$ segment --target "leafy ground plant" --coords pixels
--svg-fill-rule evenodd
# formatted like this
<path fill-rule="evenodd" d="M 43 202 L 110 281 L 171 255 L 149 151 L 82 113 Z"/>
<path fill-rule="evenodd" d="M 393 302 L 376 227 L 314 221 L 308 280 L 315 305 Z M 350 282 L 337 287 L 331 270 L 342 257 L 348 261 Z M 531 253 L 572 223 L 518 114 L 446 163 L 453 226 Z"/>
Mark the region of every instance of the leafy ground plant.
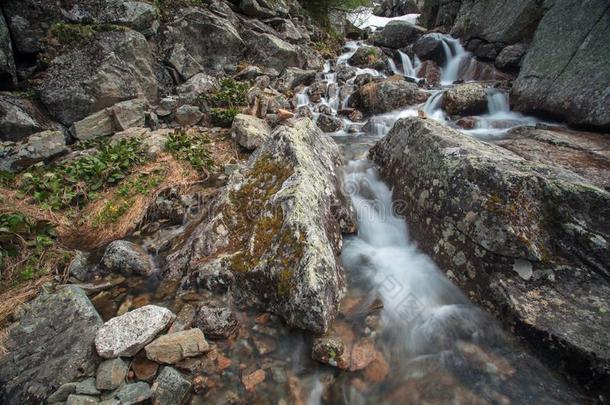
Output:
<path fill-rule="evenodd" d="M 135 139 L 124 139 L 114 143 L 107 142 L 100 145 L 98 151 L 90 155 L 48 168 L 44 167 L 28 172 L 21 176 L 20 190 L 32 196 L 36 203 L 43 204 L 55 210 L 71 207 L 81 208 L 94 198 L 96 193 L 107 187 L 118 184 L 129 172 L 133 167 L 146 162 L 146 156 L 141 147 L 140 141 Z"/>
<path fill-rule="evenodd" d="M 57 236 L 54 227 L 47 221 L 33 219 L 20 212 L 8 212 L 0 214 L 0 287 L 9 287 L 64 268 L 68 263 L 70 256 L 67 252 L 56 246 L 55 240 Z"/>
<path fill-rule="evenodd" d="M 221 81 L 219 90 L 211 95 L 205 94 L 201 95 L 202 102 L 210 105 L 212 108 L 210 112 L 210 117 L 213 125 L 224 127 L 230 127 L 235 117 L 240 111 L 240 109 L 248 105 L 247 93 L 249 84 L 237 81 L 231 78 L 226 78 Z"/>
<path fill-rule="evenodd" d="M 210 141 L 203 133 L 177 131 L 169 135 L 166 145 L 167 150 L 178 160 L 187 161 L 193 168 L 199 172 L 205 172 L 212 167 L 214 162 L 208 149 Z"/>

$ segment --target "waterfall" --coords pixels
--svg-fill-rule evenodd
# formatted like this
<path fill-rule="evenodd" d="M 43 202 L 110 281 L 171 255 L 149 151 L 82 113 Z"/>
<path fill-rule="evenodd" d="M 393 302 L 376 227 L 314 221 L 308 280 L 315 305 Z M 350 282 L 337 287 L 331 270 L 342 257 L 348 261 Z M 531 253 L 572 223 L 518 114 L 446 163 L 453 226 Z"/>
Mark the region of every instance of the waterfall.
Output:
<path fill-rule="evenodd" d="M 460 67 L 462 60 L 469 55 L 458 40 L 447 36 L 442 36 L 442 44 L 446 60 L 445 65 L 442 69 L 441 76 L 441 85 L 450 85 L 458 80 Z"/>
<path fill-rule="evenodd" d="M 401 62 L 403 67 L 403 74 L 406 76 L 411 77 L 415 77 L 416 75 L 414 67 L 409 56 L 405 53 L 401 51 L 398 51 L 401 58 Z"/>
<path fill-rule="evenodd" d="M 395 62 L 392 58 L 388 58 L 387 61 L 390 68 L 395 75 L 401 75 L 403 74 L 397 67 Z"/>
<path fill-rule="evenodd" d="M 297 99 L 297 108 L 303 106 L 305 106 L 309 105 L 309 97 L 307 94 L 307 88 L 306 88 L 300 93 L 299 93 L 296 95 Z"/>
<path fill-rule="evenodd" d="M 496 89 L 489 89 L 487 92 L 488 108 L 489 114 L 493 115 L 497 113 L 505 113 L 510 112 L 510 108 L 509 103 L 508 94 Z"/>
<path fill-rule="evenodd" d="M 430 96 L 424 105 L 423 110 L 429 118 L 441 121 L 445 121 L 445 114 L 441 107 L 443 91 L 436 91 Z"/>

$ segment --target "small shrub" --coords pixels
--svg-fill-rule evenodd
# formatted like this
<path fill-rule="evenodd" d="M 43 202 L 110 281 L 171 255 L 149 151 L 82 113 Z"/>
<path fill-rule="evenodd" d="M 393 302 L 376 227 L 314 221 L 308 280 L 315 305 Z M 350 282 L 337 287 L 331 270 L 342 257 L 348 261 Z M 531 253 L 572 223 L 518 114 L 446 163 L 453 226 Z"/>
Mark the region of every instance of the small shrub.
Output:
<path fill-rule="evenodd" d="M 232 125 L 234 118 L 238 115 L 240 111 L 236 108 L 212 108 L 210 112 L 210 117 L 212 124 L 219 127 L 228 128 Z"/>
<path fill-rule="evenodd" d="M 213 160 L 208 149 L 209 139 L 204 135 L 200 133 L 188 133 L 181 131 L 176 131 L 175 133 L 170 134 L 166 143 L 166 148 L 178 159 L 190 163 L 193 168 L 200 172 L 204 172 L 213 166 Z"/>
<path fill-rule="evenodd" d="M 220 90 L 211 95 L 207 95 L 205 94 L 201 96 L 204 100 L 209 102 L 213 108 L 234 108 L 247 105 L 248 101 L 247 97 L 248 85 L 247 83 L 240 82 L 230 78 L 224 78 L 220 84 Z"/>

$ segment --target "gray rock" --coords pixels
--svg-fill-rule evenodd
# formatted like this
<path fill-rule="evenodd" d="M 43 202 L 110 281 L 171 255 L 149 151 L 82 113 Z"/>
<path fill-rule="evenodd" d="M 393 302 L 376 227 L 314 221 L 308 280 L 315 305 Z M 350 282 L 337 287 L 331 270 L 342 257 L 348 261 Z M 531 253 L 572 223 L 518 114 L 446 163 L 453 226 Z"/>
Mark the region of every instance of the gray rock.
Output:
<path fill-rule="evenodd" d="M 375 7 L 374 12 L 375 15 L 383 17 L 395 17 L 402 16 L 408 14 L 419 14 L 420 12 L 419 8 L 417 3 L 421 3 L 421 1 L 411 0 L 383 0 L 379 5 Z"/>
<path fill-rule="evenodd" d="M 153 270 L 149 256 L 141 247 L 131 242 L 122 240 L 118 240 L 110 243 L 106 248 L 100 262 L 103 267 L 109 271 L 119 273 L 125 275 L 141 275 L 145 276 L 150 275 Z"/>
<path fill-rule="evenodd" d="M 191 126 L 196 124 L 204 117 L 199 107 L 190 105 L 182 105 L 176 109 L 174 114 L 176 122 L 182 126 Z"/>
<path fill-rule="evenodd" d="M 119 387 L 124 381 L 129 369 L 128 365 L 121 358 L 115 358 L 117 359 L 106 360 L 99 365 L 96 376 L 95 385 L 98 390 L 113 390 Z"/>
<path fill-rule="evenodd" d="M 156 339 L 145 347 L 147 358 L 158 363 L 170 364 L 174 364 L 186 358 L 198 356 L 209 350 L 209 345 L 205 339 L 204 335 L 200 329 L 194 328 L 161 336 Z"/>
<path fill-rule="evenodd" d="M 363 68 L 370 68 L 378 70 L 385 70 L 387 57 L 380 48 L 376 47 L 366 46 L 362 46 L 348 59 L 348 63 L 352 66 Z"/>
<path fill-rule="evenodd" d="M 239 8 L 242 13 L 248 16 L 263 19 L 272 18 L 276 16 L 276 12 L 269 8 L 263 7 L 259 4 L 257 0 L 239 0 Z"/>
<path fill-rule="evenodd" d="M 5 344 L 8 354 L 0 359 L 0 402 L 8 404 L 39 403 L 63 384 L 94 374 L 96 366 L 95 356 L 92 345 L 96 332 L 103 322 L 83 290 L 73 286 L 65 286 L 52 293 L 44 293 L 23 307 L 21 319 L 10 331 Z M 70 389 L 57 396 L 64 398 Z"/>
<path fill-rule="evenodd" d="M 285 41 L 272 34 L 250 31 L 244 34 L 244 38 L 248 47 L 248 56 L 259 64 L 268 67 L 282 71 L 289 67 L 305 67 L 299 53 L 301 49 Z"/>
<path fill-rule="evenodd" d="M 148 399 L 152 398 L 153 393 L 150 388 L 148 384 L 144 382 L 137 382 L 135 383 L 125 384 L 116 392 L 115 397 L 120 400 L 121 405 L 133 405 L 142 403 Z"/>
<path fill-rule="evenodd" d="M 68 153 L 69 149 L 66 145 L 65 134 L 60 131 L 44 131 L 31 135 L 22 142 L 15 144 L 10 143 L 3 145 L 0 144 L 0 170 L 12 172 L 18 172 L 27 168 L 39 162 L 48 162 L 55 158 L 64 154 Z"/>
<path fill-rule="evenodd" d="M 236 29 L 230 21 L 202 8 L 186 8 L 178 11 L 164 28 L 162 34 L 161 45 L 165 55 L 165 59 L 185 80 L 207 69 L 223 73 L 226 65 L 238 63 L 242 58 L 245 47 L 242 39 Z"/>
<path fill-rule="evenodd" d="M 51 25 L 60 21 L 72 23 L 105 23 L 125 25 L 137 30 L 148 32 L 153 31 L 158 13 L 155 7 L 143 1 L 115 0 L 109 0 L 101 2 L 97 0 L 81 0 L 77 3 L 71 2 L 54 4 L 44 0 L 6 0 L 3 4 L 3 9 L 13 37 L 16 51 L 22 54 L 34 54 L 44 49 L 44 40 Z"/>
<path fill-rule="evenodd" d="M 604 0 L 589 1 L 586 8 L 568 0 L 557 0 L 540 22 L 529 51 L 522 62 L 522 67 L 511 93 L 511 101 L 517 110 L 530 112 L 551 114 L 565 120 L 570 124 L 598 128 L 606 131 L 610 129 L 610 69 L 607 62 L 610 57 L 610 51 L 607 45 L 610 40 L 610 20 L 608 16 L 608 3 Z"/>
<path fill-rule="evenodd" d="M 0 12 L 0 88 L 9 88 L 15 86 L 17 81 L 16 76 L 15 63 L 13 53 L 12 44 L 9 31 L 3 14 Z"/>
<path fill-rule="evenodd" d="M 7 141 L 19 141 L 32 134 L 46 130 L 63 130 L 59 124 L 53 122 L 43 113 L 35 102 L 26 97 L 15 94 L 7 93 L 0 93 L 0 140 Z"/>
<path fill-rule="evenodd" d="M 463 0 L 451 32 L 451 35 L 466 42 L 476 38 L 483 47 L 489 44 L 498 44 L 509 45 L 521 42 L 529 42 L 533 35 L 545 11 L 544 0 L 515 0 L 510 2 L 498 1 L 491 1 L 483 2 L 472 0 Z"/>
<path fill-rule="evenodd" d="M 487 94 L 485 89 L 480 83 L 467 83 L 457 85 L 449 89 L 443 94 L 442 107 L 448 114 L 465 116 L 470 115 L 477 115 L 485 113 L 487 110 Z"/>
<path fill-rule="evenodd" d="M 461 6 L 462 0 L 424 0 L 421 9 L 421 15 L 418 21 L 420 24 L 429 29 L 439 28 L 447 33 L 453 26 Z"/>
<path fill-rule="evenodd" d="M 80 44 L 69 49 L 51 61 L 49 68 L 39 88 L 41 99 L 53 117 L 67 126 L 93 113 L 122 101 L 138 98 L 145 98 L 153 105 L 157 101 L 158 85 L 153 68 L 153 56 L 144 35 L 134 31 L 112 31 L 97 33 L 91 36 L 86 45 Z"/>
<path fill-rule="evenodd" d="M 234 77 L 236 80 L 245 81 L 253 81 L 258 77 L 264 75 L 263 71 L 259 66 L 249 65 L 244 68 L 237 73 Z"/>
<path fill-rule="evenodd" d="M 219 90 L 220 86 L 217 79 L 204 73 L 199 73 L 190 78 L 188 81 L 176 87 L 176 91 L 178 95 L 180 103 L 189 104 L 196 104 L 201 95 L 209 95 Z M 165 108 L 169 107 L 167 104 Z M 169 108 L 171 111 L 173 108 Z"/>
<path fill-rule="evenodd" d="M 529 45 L 521 43 L 507 46 L 500 52 L 495 61 L 495 66 L 500 69 L 519 69 L 523 58 L 527 52 Z"/>
<path fill-rule="evenodd" d="M 96 378 L 89 378 L 82 381 L 75 383 L 75 394 L 84 395 L 99 395 L 100 393 L 96 387 Z"/>
<path fill-rule="evenodd" d="M 104 109 L 94 113 L 76 122 L 74 122 L 70 129 L 71 134 L 78 140 L 89 140 L 114 134 L 114 125 L 112 116 L 110 110 Z"/>
<path fill-rule="evenodd" d="M 112 113 L 115 131 L 123 131 L 133 127 L 145 127 L 145 114 L 148 107 L 148 103 L 146 99 L 140 98 L 138 99 L 129 100 L 115 104 L 112 108 Z"/>
<path fill-rule="evenodd" d="M 316 71 L 312 70 L 305 70 L 298 68 L 287 68 L 283 73 L 280 79 L 283 83 L 283 87 L 287 90 L 292 90 L 296 87 L 300 85 L 310 85 L 314 82 L 316 75 Z"/>
<path fill-rule="evenodd" d="M 54 392 L 47 398 L 47 402 L 53 404 L 51 403 L 65 402 L 71 394 L 75 393 L 75 383 L 72 382 L 63 384 Z"/>
<path fill-rule="evenodd" d="M 173 313 L 165 308 L 153 305 L 148 305 L 129 312 L 121 316 L 113 318 L 107 322 L 100 328 L 95 337 L 95 346 L 99 355 L 104 358 L 132 357 L 140 350 L 155 338 L 157 334 L 164 330 L 175 317 Z"/>
<path fill-rule="evenodd" d="M 424 28 L 402 20 L 395 20 L 389 22 L 381 31 L 373 36 L 373 45 L 397 49 L 406 47 L 412 44 L 420 37 L 428 31 Z"/>
<path fill-rule="evenodd" d="M 349 107 L 356 108 L 366 114 L 374 114 L 385 113 L 412 105 L 416 105 L 424 102 L 428 99 L 429 94 L 420 89 L 416 84 L 401 80 L 396 80 L 392 78 L 381 81 L 377 81 L 368 83 L 360 87 L 350 98 L 348 102 Z"/>
<path fill-rule="evenodd" d="M 220 308 L 208 306 L 201 306 L 195 319 L 195 323 L 200 330 L 204 332 L 206 336 L 211 339 L 225 339 L 235 334 L 238 324 L 237 319 L 230 308 Z"/>
<path fill-rule="evenodd" d="M 308 119 L 298 119 L 276 128 L 268 141 L 258 148 L 242 171 L 232 174 L 230 182 L 214 203 L 208 218 L 197 226 L 186 241 L 168 256 L 168 266 L 163 273 L 164 278 L 178 279 L 198 269 L 202 258 L 216 256 L 215 264 L 235 276 L 235 297 L 246 302 L 252 302 L 284 317 L 290 325 L 316 331 L 326 330 L 337 312 L 338 304 L 344 292 L 344 274 L 335 257 L 342 244 L 341 229 L 352 220 L 351 212 L 335 176 L 342 163 L 337 145 Z M 203 324 L 198 324 L 207 337 L 211 337 Z M 242 250 L 242 246 L 251 246 L 252 249 Z"/>
<path fill-rule="evenodd" d="M 343 128 L 343 122 L 341 118 L 333 116 L 326 114 L 320 114 L 316 122 L 317 126 L 325 133 L 331 133 L 336 132 Z"/>
<path fill-rule="evenodd" d="M 439 66 L 443 66 L 447 62 L 444 50 L 443 49 L 443 36 L 438 33 L 429 33 L 420 37 L 413 45 L 413 52 L 423 61 L 432 60 Z"/>
<path fill-rule="evenodd" d="M 234 119 L 231 130 L 231 135 L 239 145 L 249 150 L 253 150 L 261 145 L 270 137 L 271 129 L 265 120 L 250 115 L 242 114 L 238 114 Z"/>
<path fill-rule="evenodd" d="M 442 269 L 451 270 L 450 277 L 474 299 L 492 306 L 507 324 L 512 326 L 541 353 L 570 365 L 568 371 L 590 384 L 603 386 L 607 379 L 605 371 L 610 363 L 610 349 L 607 343 L 610 321 L 602 308 L 608 308 L 610 255 L 610 193 L 595 186 L 583 174 L 572 171 L 570 163 L 557 164 L 532 157 L 525 143 L 520 156 L 500 146 L 480 141 L 431 120 L 408 118 L 397 122 L 390 133 L 370 151 L 370 155 L 394 191 L 394 198 L 405 202 L 404 215 L 420 248 L 431 256 Z M 561 136 L 553 140 L 549 131 L 536 137 L 550 137 L 542 155 L 562 153 Z M 578 142 L 580 147 L 597 148 L 585 138 Z"/>
<path fill-rule="evenodd" d="M 192 383 L 186 379 L 175 369 L 171 367 L 164 367 L 163 369 L 157 377 L 152 387 L 153 395 L 153 404 L 163 405 L 168 404 L 181 404 L 185 402 L 189 393 Z"/>
<path fill-rule="evenodd" d="M 99 402 L 97 398 L 92 396 L 72 394 L 67 398 L 66 405 L 83 405 L 98 404 L 98 401 Z"/>

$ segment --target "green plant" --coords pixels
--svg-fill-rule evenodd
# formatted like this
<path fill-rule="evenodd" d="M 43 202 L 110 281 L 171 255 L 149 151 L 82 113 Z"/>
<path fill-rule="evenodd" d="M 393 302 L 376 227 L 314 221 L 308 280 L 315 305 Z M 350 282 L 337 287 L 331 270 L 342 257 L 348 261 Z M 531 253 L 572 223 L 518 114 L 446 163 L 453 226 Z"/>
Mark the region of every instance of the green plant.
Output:
<path fill-rule="evenodd" d="M 140 145 L 140 141 L 136 139 L 125 139 L 112 144 L 107 142 L 100 145 L 98 152 L 72 161 L 49 168 L 39 168 L 21 175 L 20 189 L 25 192 L 31 194 L 35 201 L 56 210 L 74 206 L 82 207 L 100 191 L 108 186 L 118 184 L 134 166 L 146 162 L 146 156 Z"/>
<path fill-rule="evenodd" d="M 205 101 L 209 101 L 212 107 L 219 108 L 234 108 L 247 105 L 248 103 L 247 97 L 248 85 L 247 83 L 237 81 L 231 78 L 225 78 L 221 80 L 220 89 L 211 95 L 202 95 Z"/>
<path fill-rule="evenodd" d="M 209 139 L 204 135 L 200 133 L 187 133 L 183 131 L 177 131 L 172 134 L 170 134 L 166 143 L 166 147 L 177 159 L 189 162 L 193 168 L 200 172 L 204 172 L 213 166 L 213 160 L 208 149 Z"/>
<path fill-rule="evenodd" d="M 212 108 L 210 112 L 210 117 L 213 125 L 227 128 L 231 126 L 235 117 L 239 114 L 239 110 L 236 108 Z"/>
<path fill-rule="evenodd" d="M 0 213 L 0 268 L 1 284 L 4 285 L 8 282 L 17 282 L 26 281 L 45 273 L 61 263 L 66 264 L 67 257 L 66 252 L 54 247 L 57 234 L 53 226 L 47 221 L 33 219 L 20 212 Z"/>

